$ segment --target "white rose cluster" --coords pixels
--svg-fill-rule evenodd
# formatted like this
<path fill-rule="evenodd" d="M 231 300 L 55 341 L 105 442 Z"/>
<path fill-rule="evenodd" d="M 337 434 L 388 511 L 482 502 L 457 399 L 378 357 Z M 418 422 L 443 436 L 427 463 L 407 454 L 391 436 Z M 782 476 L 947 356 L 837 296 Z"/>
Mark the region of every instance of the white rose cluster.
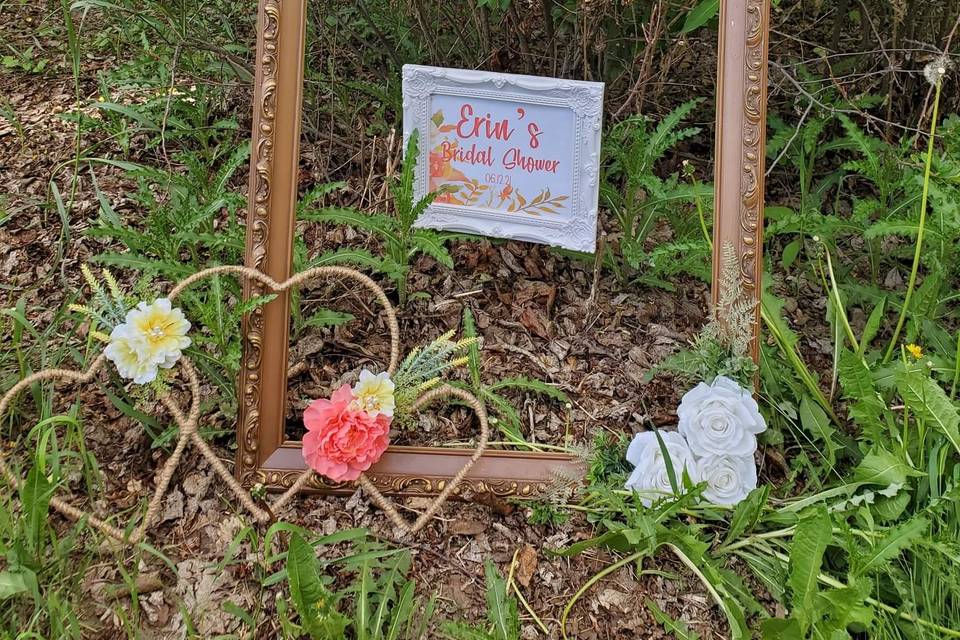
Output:
<path fill-rule="evenodd" d="M 757 486 L 757 474 L 753 456 L 757 446 L 756 435 L 766 430 L 766 424 L 751 393 L 729 378 L 720 375 L 711 384 L 701 383 L 684 395 L 678 408 L 678 431 L 661 433 L 678 482 L 684 469 L 694 483 L 706 482 L 703 498 L 720 505 L 735 505 Z M 661 448 L 654 432 L 639 433 L 630 444 L 626 457 L 635 467 L 625 487 L 637 491 L 644 505 L 649 506 L 655 499 L 672 493 L 669 477 Z"/>

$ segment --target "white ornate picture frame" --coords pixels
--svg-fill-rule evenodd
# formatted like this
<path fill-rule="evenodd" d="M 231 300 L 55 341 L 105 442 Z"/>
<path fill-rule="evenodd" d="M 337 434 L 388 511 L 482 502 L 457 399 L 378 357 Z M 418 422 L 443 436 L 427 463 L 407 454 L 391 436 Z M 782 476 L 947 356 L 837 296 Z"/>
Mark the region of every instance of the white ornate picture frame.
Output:
<path fill-rule="evenodd" d="M 403 103 L 404 143 L 417 130 L 419 138 L 414 190 L 416 200 L 444 187 L 444 191 L 418 219 L 415 226 L 546 244 L 591 254 L 596 248 L 600 152 L 604 85 L 600 83 L 479 71 L 407 65 L 403 69 Z"/>

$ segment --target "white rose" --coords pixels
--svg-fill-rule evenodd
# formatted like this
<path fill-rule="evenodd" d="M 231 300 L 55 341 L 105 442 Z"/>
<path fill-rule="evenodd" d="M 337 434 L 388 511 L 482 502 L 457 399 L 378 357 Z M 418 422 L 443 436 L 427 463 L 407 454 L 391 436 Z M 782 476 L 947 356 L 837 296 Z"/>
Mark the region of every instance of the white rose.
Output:
<path fill-rule="evenodd" d="M 636 467 L 626 483 L 625 488 L 638 491 L 641 495 L 641 503 L 649 507 L 655 499 L 673 493 L 668 472 L 660 445 L 654 432 L 643 432 L 635 436 L 628 449 L 626 459 Z M 697 463 L 683 436 L 676 432 L 661 432 L 665 447 L 670 457 L 678 486 L 682 479 L 684 467 L 694 482 L 699 482 Z"/>
<path fill-rule="evenodd" d="M 718 376 L 712 384 L 700 383 L 684 395 L 678 408 L 678 429 L 686 438 L 690 448 L 696 456 L 751 456 L 757 447 L 756 435 L 766 430 L 766 424 L 752 395 L 728 377 Z"/>
<path fill-rule="evenodd" d="M 698 459 L 700 480 L 706 482 L 707 486 L 703 493 L 703 497 L 714 504 L 731 506 L 735 505 L 745 498 L 751 491 L 757 487 L 757 472 L 752 454 L 748 456 L 738 456 L 724 455 L 703 457 Z"/>

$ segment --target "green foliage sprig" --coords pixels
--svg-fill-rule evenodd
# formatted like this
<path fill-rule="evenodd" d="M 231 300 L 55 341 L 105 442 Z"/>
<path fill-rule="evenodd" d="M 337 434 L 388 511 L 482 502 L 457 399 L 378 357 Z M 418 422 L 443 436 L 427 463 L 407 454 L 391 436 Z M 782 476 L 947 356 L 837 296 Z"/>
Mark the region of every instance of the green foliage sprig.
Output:
<path fill-rule="evenodd" d="M 441 378 L 448 370 L 465 365 L 468 361 L 467 352 L 478 340 L 474 337 L 468 337 L 455 342 L 451 340 L 455 332 L 449 331 L 424 346 L 414 348 L 402 362 L 392 377 L 396 390 L 397 416 L 407 416 L 409 407 L 424 392 L 440 384 Z"/>
<path fill-rule="evenodd" d="M 486 585 L 486 625 L 475 625 L 459 622 L 449 622 L 442 625 L 441 630 L 445 637 L 451 640 L 520 640 L 520 623 L 517 600 L 509 595 L 507 582 L 488 559 L 484 564 L 484 570 Z"/>
<path fill-rule="evenodd" d="M 662 179 L 656 172 L 657 165 L 678 143 L 699 133 L 700 129 L 696 127 L 681 128 L 681 123 L 703 100 L 687 101 L 672 111 L 651 131 L 649 119 L 641 116 L 629 118 L 614 125 L 606 137 L 604 148 L 605 162 L 600 191 L 603 204 L 611 211 L 617 221 L 621 235 L 618 256 L 610 250 L 604 261 L 613 268 L 619 279 L 624 280 L 632 270 L 641 270 L 651 259 L 644 247 L 644 242 L 659 220 L 681 210 L 682 204 L 712 197 L 712 187 L 708 184 L 689 183 L 681 181 L 677 173 Z M 699 228 L 694 231 L 699 237 Z"/>
<path fill-rule="evenodd" d="M 419 133 L 416 129 L 409 137 L 406 147 L 403 166 L 400 175 L 390 188 L 394 203 L 394 214 L 364 213 L 350 208 L 331 208 L 307 209 L 300 214 L 303 220 L 341 224 L 364 230 L 374 234 L 384 243 L 385 257 L 380 268 L 397 286 L 401 304 L 405 304 L 408 296 L 407 281 L 411 261 L 418 254 L 427 254 L 448 269 L 453 269 L 453 260 L 444 244 L 456 234 L 446 234 L 423 228 L 415 228 L 414 224 L 427 207 L 446 191 L 442 189 L 428 194 L 417 200 L 414 196 L 415 172 L 419 150 Z"/>
<path fill-rule="evenodd" d="M 420 640 L 424 638 L 436 608 L 435 595 L 424 601 L 416 596 L 416 583 L 406 578 L 411 566 L 411 556 L 408 550 L 391 550 L 378 543 L 362 540 L 357 544 L 353 555 L 346 558 L 357 573 L 350 585 L 342 591 L 333 591 L 330 586 L 332 579 L 320 572 L 322 568 L 313 548 L 303 537 L 300 531 L 293 531 L 286 560 L 286 573 L 291 599 L 299 617 L 298 622 L 291 622 L 284 599 L 278 601 L 278 614 L 287 636 L 293 638 L 305 634 L 313 640 L 342 640 L 350 630 L 351 637 L 369 640 Z"/>
<path fill-rule="evenodd" d="M 103 283 L 99 282 L 87 265 L 83 264 L 80 268 L 83 276 L 92 293 L 92 300 L 87 304 L 70 304 L 69 309 L 77 312 L 97 322 L 108 332 L 118 325 L 123 323 L 127 312 L 132 305 L 132 301 L 122 293 L 114 275 L 107 269 L 102 270 Z M 106 336 L 97 333 L 96 337 L 106 342 Z"/>
<path fill-rule="evenodd" d="M 746 388 L 752 388 L 757 367 L 750 354 L 750 347 L 754 330 L 756 305 L 744 296 L 740 282 L 736 255 L 732 245 L 728 243 L 723 246 L 723 267 L 720 277 L 721 297 L 711 310 L 709 319 L 689 348 L 670 356 L 647 374 L 647 380 L 659 373 L 668 372 L 690 385 L 702 381 L 710 381 L 719 376 L 727 376 L 737 381 Z"/>
<path fill-rule="evenodd" d="M 518 411 L 504 393 L 510 391 L 517 391 L 542 395 L 560 402 L 569 403 L 569 398 L 563 391 L 543 381 L 525 376 L 506 377 L 487 384 L 483 379 L 479 336 L 473 314 L 469 308 L 465 308 L 463 315 L 463 331 L 467 339 L 473 339 L 467 352 L 469 374 L 468 383 L 463 385 L 472 393 L 489 406 L 494 415 L 491 421 L 512 444 L 523 445 L 526 441 L 522 434 L 522 420 Z"/>

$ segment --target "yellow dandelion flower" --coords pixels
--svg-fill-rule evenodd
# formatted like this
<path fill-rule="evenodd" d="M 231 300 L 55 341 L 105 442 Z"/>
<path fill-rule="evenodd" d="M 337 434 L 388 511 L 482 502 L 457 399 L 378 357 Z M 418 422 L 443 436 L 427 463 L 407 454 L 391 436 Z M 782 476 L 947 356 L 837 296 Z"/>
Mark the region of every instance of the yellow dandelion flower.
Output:
<path fill-rule="evenodd" d="M 906 349 L 914 359 L 919 360 L 923 357 L 923 353 L 922 349 L 919 345 L 911 343 L 911 344 L 906 345 Z"/>

